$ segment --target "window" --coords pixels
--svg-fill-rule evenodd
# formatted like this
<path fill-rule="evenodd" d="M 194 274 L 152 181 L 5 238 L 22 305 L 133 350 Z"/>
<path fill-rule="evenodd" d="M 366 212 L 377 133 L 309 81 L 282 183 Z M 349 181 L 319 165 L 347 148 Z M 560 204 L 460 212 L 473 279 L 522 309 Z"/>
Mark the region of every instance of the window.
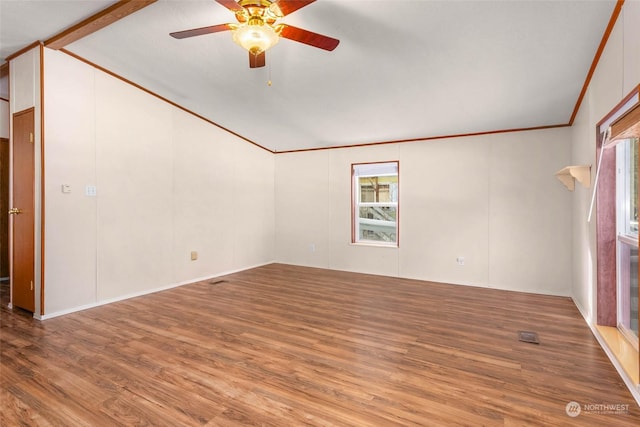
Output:
<path fill-rule="evenodd" d="M 617 257 L 617 324 L 622 333 L 633 343 L 638 344 L 638 207 L 637 203 L 638 167 L 638 138 L 631 138 L 618 143 L 616 147 L 616 175 Z"/>
<path fill-rule="evenodd" d="M 397 247 L 398 243 L 398 172 L 399 166 L 398 161 L 393 162 L 358 164 L 352 164 L 352 243 L 368 243 L 385 245 Z"/>

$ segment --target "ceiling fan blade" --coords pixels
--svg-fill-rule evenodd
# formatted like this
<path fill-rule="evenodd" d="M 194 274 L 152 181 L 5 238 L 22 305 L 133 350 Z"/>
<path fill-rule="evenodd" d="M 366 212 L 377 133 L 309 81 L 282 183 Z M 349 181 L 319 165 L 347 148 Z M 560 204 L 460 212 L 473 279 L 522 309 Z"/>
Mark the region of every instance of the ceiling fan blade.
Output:
<path fill-rule="evenodd" d="M 235 12 L 243 10 L 243 9 L 236 1 L 232 0 L 215 0 L 215 1 L 233 12 Z"/>
<path fill-rule="evenodd" d="M 263 52 L 257 55 L 255 55 L 250 52 L 249 53 L 249 60 L 250 68 L 255 68 L 264 67 L 266 63 L 266 56 L 265 52 Z"/>
<path fill-rule="evenodd" d="M 197 36 L 213 33 L 230 30 L 232 29 L 230 24 L 220 24 L 217 25 L 199 28 L 181 31 L 175 32 L 170 33 L 171 36 L 177 39 L 182 39 Z"/>
<path fill-rule="evenodd" d="M 297 10 L 310 4 L 317 0 L 278 0 L 272 4 L 272 7 L 276 8 L 276 10 L 279 10 L 282 16 L 285 16 L 296 11 Z"/>
<path fill-rule="evenodd" d="M 329 51 L 333 50 L 339 45 L 339 40 L 320 34 L 284 24 L 283 25 L 280 35 L 285 38 L 312 46 Z"/>

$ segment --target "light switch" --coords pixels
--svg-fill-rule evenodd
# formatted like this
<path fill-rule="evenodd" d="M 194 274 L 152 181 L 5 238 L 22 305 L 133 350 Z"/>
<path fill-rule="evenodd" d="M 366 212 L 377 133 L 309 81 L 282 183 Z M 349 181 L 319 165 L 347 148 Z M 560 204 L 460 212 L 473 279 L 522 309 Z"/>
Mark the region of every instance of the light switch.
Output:
<path fill-rule="evenodd" d="M 87 185 L 85 188 L 85 195 L 91 197 L 95 197 L 97 193 L 97 190 L 95 185 Z"/>
<path fill-rule="evenodd" d="M 198 255 L 197 251 L 192 251 L 191 254 L 191 260 L 195 261 L 196 260 L 198 259 Z"/>
<path fill-rule="evenodd" d="M 71 193 L 71 186 L 67 184 L 63 184 L 62 183 L 61 188 L 62 193 L 67 194 Z"/>

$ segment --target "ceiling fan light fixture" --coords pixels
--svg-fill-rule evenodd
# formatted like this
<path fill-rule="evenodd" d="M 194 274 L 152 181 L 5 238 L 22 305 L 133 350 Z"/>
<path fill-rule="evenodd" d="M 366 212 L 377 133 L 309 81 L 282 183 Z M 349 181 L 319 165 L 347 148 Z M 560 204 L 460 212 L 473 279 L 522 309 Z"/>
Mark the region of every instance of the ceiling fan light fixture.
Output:
<path fill-rule="evenodd" d="M 255 19 L 251 18 L 248 23 L 240 25 L 233 31 L 233 41 L 251 53 L 257 55 L 267 50 L 279 42 L 280 36 L 272 26 L 266 24 L 259 18 Z"/>
<path fill-rule="evenodd" d="M 230 31 L 234 42 L 249 52 L 249 68 L 260 68 L 266 66 L 265 52 L 279 42 L 280 38 L 284 38 L 313 47 L 332 52 L 338 45 L 340 41 L 331 37 L 282 23 L 278 24 L 279 19 L 315 2 L 317 0 L 214 0 L 219 4 L 235 14 L 237 23 L 230 23 L 220 24 L 180 31 L 171 32 L 170 36 L 178 39 L 182 39 L 226 31 Z"/>

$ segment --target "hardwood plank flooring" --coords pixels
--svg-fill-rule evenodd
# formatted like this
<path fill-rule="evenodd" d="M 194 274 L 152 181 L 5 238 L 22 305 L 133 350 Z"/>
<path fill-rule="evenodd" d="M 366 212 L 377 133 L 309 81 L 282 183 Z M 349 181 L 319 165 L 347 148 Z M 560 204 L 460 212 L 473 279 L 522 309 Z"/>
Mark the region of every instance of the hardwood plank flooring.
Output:
<path fill-rule="evenodd" d="M 210 281 L 201 282 L 40 322 L 19 310 L 7 310 L 8 286 L 2 285 L 1 329 L 0 425 L 57 426 L 372 426 L 640 426 L 640 410 L 569 298 L 546 296 L 273 264 Z M 584 405 L 617 404 L 629 407 L 616 415 L 590 405 L 576 417 L 569 417 L 564 409 L 571 400 Z M 541 344 L 518 342 L 518 330 L 537 331 Z"/>

